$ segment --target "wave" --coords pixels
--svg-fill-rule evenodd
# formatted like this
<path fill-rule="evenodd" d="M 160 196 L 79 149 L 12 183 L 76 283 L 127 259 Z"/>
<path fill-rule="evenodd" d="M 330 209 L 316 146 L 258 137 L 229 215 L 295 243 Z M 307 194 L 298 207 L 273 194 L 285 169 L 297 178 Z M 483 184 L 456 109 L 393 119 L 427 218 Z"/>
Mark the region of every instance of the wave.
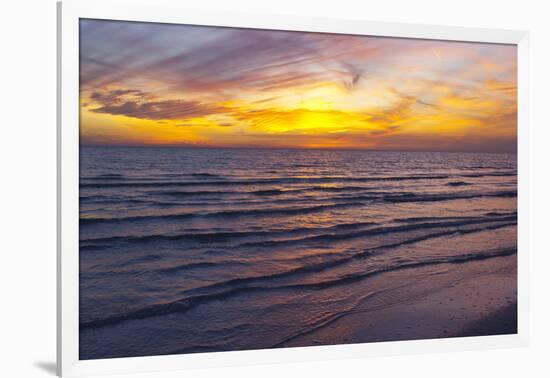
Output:
<path fill-rule="evenodd" d="M 440 174 L 421 174 L 405 176 L 384 176 L 362 177 L 337 176 L 327 177 L 285 177 L 256 179 L 226 180 L 226 176 L 204 172 L 197 172 L 189 174 L 161 174 L 160 177 L 175 178 L 189 177 L 204 178 L 223 179 L 225 180 L 199 181 L 150 181 L 142 177 L 129 177 L 122 174 L 110 173 L 91 176 L 82 176 L 81 180 L 147 180 L 145 181 L 120 182 L 112 183 L 103 182 L 95 183 L 81 183 L 81 187 L 105 187 L 128 186 L 143 186 L 186 185 L 202 185 L 206 183 L 214 185 L 218 184 L 220 185 L 225 183 L 242 185 L 246 184 L 277 183 L 300 182 L 316 182 L 339 181 L 347 182 L 389 181 L 417 180 L 443 179 L 452 177 L 452 175 Z M 455 177 L 469 177 L 473 178 L 486 177 L 501 177 L 516 176 L 517 172 L 513 171 L 501 172 L 480 172 L 464 173 L 456 175 Z"/>
<path fill-rule="evenodd" d="M 122 181 L 118 182 L 85 182 L 80 184 L 80 188 L 107 188 L 130 187 L 154 187 L 187 186 L 202 186 L 206 185 L 213 186 L 257 185 L 272 184 L 307 183 L 348 182 L 364 182 L 426 180 L 431 180 L 450 179 L 454 177 L 477 178 L 481 177 L 516 176 L 516 172 L 483 172 L 478 173 L 466 173 L 457 175 L 435 174 L 425 174 L 398 176 L 383 176 L 361 177 L 338 176 L 316 177 L 286 177 L 243 179 L 226 179 L 222 176 L 206 173 L 196 173 L 189 175 L 190 177 L 203 178 L 207 180 L 175 181 L 176 180 L 165 181 L 134 181 L 126 182 Z M 118 178 L 113 176 L 111 179 Z"/>
<path fill-rule="evenodd" d="M 355 191 L 368 190 L 372 188 L 361 186 L 328 187 L 321 186 L 310 187 L 295 189 L 268 189 L 248 191 L 219 191 L 215 190 L 185 191 L 156 191 L 148 192 L 149 194 L 160 195 L 183 196 L 183 197 L 192 196 L 225 195 L 247 195 L 268 196 L 272 195 L 274 196 L 286 194 L 305 193 L 313 191 L 326 192 L 342 192 Z"/>
<path fill-rule="evenodd" d="M 502 191 L 490 193 L 468 193 L 468 192 L 453 194 L 449 193 L 437 194 L 421 194 L 411 193 L 391 194 L 383 195 L 379 198 L 374 192 L 372 195 L 360 196 L 327 198 L 326 200 L 340 201 L 338 200 L 357 200 L 354 202 L 346 202 L 300 207 L 268 208 L 241 210 L 226 210 L 209 212 L 203 213 L 199 212 L 156 215 L 146 215 L 122 217 L 84 217 L 80 218 L 80 224 L 85 225 L 103 222 L 140 221 L 145 220 L 169 220 L 188 219 L 194 217 L 229 217 L 252 216 L 275 215 L 293 215 L 306 214 L 328 210 L 342 208 L 346 208 L 366 205 L 364 201 L 381 200 L 391 203 L 420 202 L 431 202 L 488 197 L 503 197 L 508 198 L 517 196 L 517 191 L 513 191 Z M 171 202 L 166 205 L 174 205 Z"/>
<path fill-rule="evenodd" d="M 84 180 L 121 180 L 121 185 L 123 180 L 128 180 L 132 181 L 139 180 L 148 180 L 144 176 L 131 177 L 120 174 L 109 173 L 107 174 L 101 174 L 90 176 L 82 176 L 81 179 Z M 200 178 L 216 178 L 221 179 L 226 177 L 221 175 L 204 172 L 199 172 L 195 173 L 188 174 L 178 173 L 166 173 L 160 174 L 156 177 L 173 178 L 191 177 Z M 116 185 L 120 183 L 112 183 Z"/>
<path fill-rule="evenodd" d="M 97 179 L 98 180 L 118 180 L 123 179 L 126 177 L 124 175 L 120 174 L 97 174 L 99 175 L 89 176 L 81 176 L 80 179 L 91 180 Z"/>
<path fill-rule="evenodd" d="M 151 220 L 171 220 L 188 219 L 194 217 L 229 217 L 252 216 L 275 215 L 293 215 L 306 214 L 329 210 L 359 206 L 364 206 L 363 202 L 352 202 L 348 203 L 327 204 L 305 207 L 268 208 L 264 209 L 236 210 L 228 210 L 203 213 L 187 213 L 177 214 L 155 215 L 150 215 L 106 218 L 98 217 L 80 218 L 80 225 L 94 224 L 102 222 L 115 222 Z"/>
<path fill-rule="evenodd" d="M 458 176 L 463 177 L 469 177 L 473 178 L 486 177 L 506 177 L 517 176 L 517 172 L 513 171 L 509 172 L 484 172 L 476 173 L 462 174 Z"/>
<path fill-rule="evenodd" d="M 419 194 L 411 192 L 400 192 L 402 193 L 391 192 L 368 191 L 351 194 L 346 193 L 342 195 L 327 197 L 320 197 L 319 199 L 325 201 L 330 201 L 334 202 L 355 200 L 372 202 L 375 201 L 383 201 L 392 203 L 399 202 L 434 202 L 467 199 L 490 197 L 500 197 L 509 198 L 517 196 L 517 191 L 513 190 L 483 193 L 483 192 L 453 192 L 430 194 Z M 285 203 L 291 203 L 302 202 L 306 200 L 316 199 L 310 195 L 305 197 L 274 199 L 278 204 Z M 240 203 L 256 203 L 254 202 L 243 202 Z M 268 203 L 269 201 L 262 203 Z M 302 191 L 307 192 L 307 190 Z"/>
<path fill-rule="evenodd" d="M 474 166 L 470 166 L 462 168 L 463 169 L 491 169 L 496 170 L 509 169 L 513 169 L 512 166 L 506 165 L 508 166 L 500 166 L 492 165 L 494 166 L 488 165 L 476 165 Z"/>
<path fill-rule="evenodd" d="M 99 195 L 93 194 L 95 195 L 80 195 L 79 197 L 79 201 L 82 202 L 93 202 L 110 201 L 115 200 L 113 199 L 117 198 L 109 195 Z"/>
<path fill-rule="evenodd" d="M 257 195 L 260 196 L 268 196 L 284 194 L 285 192 L 284 190 L 276 189 L 269 189 L 267 190 L 261 190 L 249 192 L 251 194 Z"/>
<path fill-rule="evenodd" d="M 105 188 L 128 187 L 155 187 L 178 186 L 197 186 L 210 185 L 214 186 L 219 185 L 223 186 L 228 185 L 251 185 L 274 184 L 301 183 L 315 183 L 338 182 L 360 182 L 383 181 L 429 180 L 450 178 L 446 175 L 416 175 L 412 176 L 393 176 L 371 177 L 341 177 L 337 176 L 333 177 L 287 177 L 259 179 L 225 180 L 183 181 L 154 181 L 132 182 L 119 182 L 115 183 L 111 182 L 101 183 L 81 183 L 80 188 Z"/>
<path fill-rule="evenodd" d="M 294 269 L 290 271 L 265 276 L 234 279 L 223 283 L 209 286 L 210 289 L 222 288 L 226 289 L 203 294 L 192 295 L 172 302 L 156 304 L 122 314 L 81 322 L 79 328 L 84 329 L 103 327 L 127 321 L 165 315 L 172 313 L 179 313 L 187 311 L 201 304 L 215 300 L 223 300 L 235 295 L 246 292 L 285 290 L 314 290 L 357 282 L 372 276 L 387 272 L 439 264 L 456 264 L 502 256 L 515 254 L 518 249 L 514 248 L 497 249 L 484 252 L 474 252 L 456 256 L 432 258 L 427 260 L 404 262 L 383 268 L 366 272 L 346 275 L 331 280 L 306 283 L 293 283 L 269 286 L 263 285 L 249 285 L 256 283 L 299 273 L 315 272 L 331 266 L 330 262 L 323 263 L 313 266 Z"/>
<path fill-rule="evenodd" d="M 455 187 L 458 186 L 467 186 L 472 184 L 462 181 L 452 181 L 446 184 L 449 186 Z"/>
<path fill-rule="evenodd" d="M 408 193 L 392 195 L 383 196 L 384 201 L 393 203 L 408 202 L 432 202 L 452 200 L 463 199 L 468 199 L 484 197 L 517 197 L 517 191 L 498 191 L 500 192 L 486 193 L 467 193 L 447 194 L 449 193 L 441 194 L 422 194 Z"/>
<path fill-rule="evenodd" d="M 199 173 L 194 173 L 190 174 L 190 176 L 195 177 L 207 177 L 219 178 L 224 177 L 219 175 L 203 172 L 197 172 Z"/>
<path fill-rule="evenodd" d="M 330 197 L 320 197 L 319 200 L 336 202 L 353 200 L 373 202 L 374 201 L 383 201 L 392 203 L 399 202 L 432 202 L 491 197 L 503 197 L 508 198 L 517 196 L 517 191 L 504 191 L 484 193 L 476 192 L 464 192 L 452 193 L 454 192 L 431 194 L 419 194 L 411 192 L 398 193 L 394 192 L 386 192 L 370 191 L 366 191 L 353 194 L 346 193 L 342 195 Z M 313 199 L 318 200 L 311 194 L 305 197 L 277 199 L 272 200 L 279 204 L 284 203 L 295 203 Z M 296 190 L 307 193 L 307 189 L 303 190 Z M 256 203 L 243 201 L 240 203 Z M 262 203 L 272 202 L 268 200 Z M 288 192 L 283 191 L 281 194 Z M 343 190 L 338 191 L 343 192 Z"/>
<path fill-rule="evenodd" d="M 208 261 L 203 261 L 180 264 L 173 266 L 169 266 L 152 270 L 149 271 L 159 274 L 174 274 L 186 270 L 216 267 L 222 265 L 225 267 L 231 266 L 242 265 L 245 263 L 234 261 L 226 261 L 228 260 L 220 262 Z M 93 270 L 91 267 L 88 271 L 80 273 L 82 277 L 92 278 L 96 279 L 99 277 L 107 277 L 115 275 L 125 274 L 133 276 L 144 274 L 144 270 L 126 269 Z M 125 267 L 134 263 L 140 263 L 150 261 L 155 261 L 162 260 L 162 256 L 153 254 L 154 255 L 148 255 L 128 261 L 124 266 Z"/>
<path fill-rule="evenodd" d="M 202 243 L 215 242 L 224 242 L 233 239 L 252 237 L 268 237 L 287 236 L 305 233 L 325 232 L 346 230 L 353 229 L 375 225 L 377 223 L 371 222 L 356 222 L 352 223 L 344 223 L 326 227 L 304 227 L 289 229 L 282 229 L 262 231 L 229 231 L 196 233 L 185 233 L 168 235 L 164 234 L 158 234 L 135 236 L 118 236 L 102 238 L 98 238 L 80 239 L 81 249 L 84 243 L 105 243 L 109 244 L 115 242 L 135 243 L 140 244 L 145 242 L 164 241 L 197 241 Z"/>
<path fill-rule="evenodd" d="M 459 221 L 457 220 L 480 219 L 485 219 L 488 217 L 515 217 L 517 220 L 517 212 L 487 212 L 482 217 L 466 216 L 450 216 L 432 217 L 428 216 L 424 217 L 415 217 L 401 218 L 395 221 L 402 223 L 413 223 L 425 221 L 429 221 L 452 220 Z M 496 221 L 499 218 L 495 218 Z"/>
<path fill-rule="evenodd" d="M 179 197 L 201 196 L 216 195 L 235 194 L 239 194 L 239 192 L 231 191 L 215 191 L 217 190 L 204 191 L 160 191 L 148 192 L 148 194 L 159 195 L 167 195 Z"/>
<path fill-rule="evenodd" d="M 322 241 L 325 242 L 332 242 L 342 240 L 347 240 L 369 236 L 413 231 L 425 229 L 438 228 L 458 227 L 477 224 L 500 222 L 517 222 L 517 215 L 511 216 L 504 216 L 496 218 L 482 218 L 464 219 L 456 221 L 440 222 L 432 222 L 418 223 L 395 226 L 387 226 L 345 233 L 316 235 L 298 239 L 274 240 L 255 242 L 243 243 L 238 247 L 270 247 L 309 243 Z M 457 229 L 452 232 L 457 232 Z"/>
<path fill-rule="evenodd" d="M 508 223 L 490 224 L 478 228 L 458 230 L 454 229 L 441 231 L 413 237 L 403 240 L 386 244 L 355 253 L 347 255 L 340 253 L 335 253 L 323 254 L 324 258 L 334 257 L 334 259 L 307 265 L 285 271 L 267 275 L 238 278 L 208 285 L 185 292 L 185 294 L 193 294 L 216 289 L 227 288 L 236 285 L 240 285 L 283 278 L 305 273 L 318 273 L 326 269 L 332 268 L 346 263 L 353 260 L 365 258 L 376 254 L 380 254 L 380 251 L 415 243 L 435 238 L 454 235 L 458 233 L 463 235 L 485 231 L 495 230 L 506 227 L 515 226 L 515 222 Z M 232 261 L 204 262 L 188 263 L 157 269 L 154 272 L 161 273 L 176 273 L 183 270 L 198 268 L 215 267 L 225 267 L 229 265 L 246 265 L 246 262 Z M 152 261 L 156 261 L 163 258 L 158 255 L 147 255 L 143 257 L 128 261 L 128 266 L 135 262 Z M 112 274 L 121 272 L 101 271 L 97 274 Z M 309 256 L 302 260 L 307 263 Z M 135 270 L 128 273 L 135 274 Z M 141 269 L 138 273 L 142 273 Z"/>

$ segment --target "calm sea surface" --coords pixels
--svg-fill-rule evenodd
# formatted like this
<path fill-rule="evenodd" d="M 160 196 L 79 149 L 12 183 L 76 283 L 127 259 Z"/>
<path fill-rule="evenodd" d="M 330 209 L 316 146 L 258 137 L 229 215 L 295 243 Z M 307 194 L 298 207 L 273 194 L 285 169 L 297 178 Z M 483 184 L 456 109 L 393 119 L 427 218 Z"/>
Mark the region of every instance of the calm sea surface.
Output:
<path fill-rule="evenodd" d="M 362 288 L 372 276 L 386 272 L 455 263 L 516 253 L 517 194 L 516 155 L 492 154 L 368 152 L 362 151 L 219 149 L 81 147 L 80 182 L 80 358 L 85 359 L 279 347 L 321 327 L 353 310 L 366 294 Z"/>

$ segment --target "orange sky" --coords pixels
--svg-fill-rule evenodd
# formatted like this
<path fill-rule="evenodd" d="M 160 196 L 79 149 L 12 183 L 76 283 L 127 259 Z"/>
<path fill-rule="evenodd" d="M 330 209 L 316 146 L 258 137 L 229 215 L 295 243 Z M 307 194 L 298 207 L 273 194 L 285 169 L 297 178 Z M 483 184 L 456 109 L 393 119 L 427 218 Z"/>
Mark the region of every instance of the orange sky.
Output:
<path fill-rule="evenodd" d="M 310 33 L 305 33 L 93 20 L 81 20 L 81 143 L 88 145 L 133 145 L 223 147 L 355 148 L 363 149 L 516 152 L 517 54 L 516 46 Z"/>

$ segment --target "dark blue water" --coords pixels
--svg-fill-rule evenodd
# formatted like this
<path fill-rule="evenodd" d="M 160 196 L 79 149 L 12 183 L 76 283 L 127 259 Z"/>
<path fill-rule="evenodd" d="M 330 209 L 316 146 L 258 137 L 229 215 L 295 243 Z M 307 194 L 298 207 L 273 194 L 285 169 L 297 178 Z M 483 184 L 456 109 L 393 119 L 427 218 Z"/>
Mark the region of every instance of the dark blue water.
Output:
<path fill-rule="evenodd" d="M 349 151 L 82 147 L 80 173 L 80 358 L 85 359 L 280 347 L 352 310 L 365 294 L 360 285 L 375 275 L 396 270 L 458 263 L 516 253 L 516 156 L 503 154 L 419 153 Z"/>

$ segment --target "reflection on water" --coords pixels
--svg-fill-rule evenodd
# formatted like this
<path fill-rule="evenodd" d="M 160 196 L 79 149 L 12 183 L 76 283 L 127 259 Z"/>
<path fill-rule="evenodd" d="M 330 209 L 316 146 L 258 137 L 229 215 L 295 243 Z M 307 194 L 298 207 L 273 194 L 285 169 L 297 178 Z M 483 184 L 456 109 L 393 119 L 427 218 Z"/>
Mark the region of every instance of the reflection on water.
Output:
<path fill-rule="evenodd" d="M 443 264 L 452 264 L 514 254 L 516 246 L 516 155 L 501 154 L 416 153 L 308 150 L 262 150 L 82 147 L 81 152 L 80 209 L 80 354 L 82 359 L 277 347 L 322 327 L 351 310 L 371 296 L 404 284 L 391 279 L 367 290 L 365 284 L 375 276 L 407 268 L 419 275 L 431 275 Z"/>

